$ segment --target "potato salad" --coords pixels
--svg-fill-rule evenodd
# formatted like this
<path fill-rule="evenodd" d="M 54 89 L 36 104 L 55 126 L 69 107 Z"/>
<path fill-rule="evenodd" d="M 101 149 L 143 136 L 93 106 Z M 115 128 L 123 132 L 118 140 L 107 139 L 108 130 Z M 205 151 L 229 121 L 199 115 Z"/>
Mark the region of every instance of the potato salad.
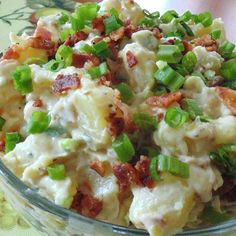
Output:
<path fill-rule="evenodd" d="M 158 11 L 152 13 L 142 9 L 132 0 L 105 0 L 100 3 L 90 3 L 78 4 L 74 12 L 59 12 L 55 14 L 41 17 L 33 34 L 20 36 L 10 33 L 11 45 L 3 54 L 0 60 L 0 159 L 18 178 L 54 203 L 88 217 L 123 226 L 146 229 L 151 236 L 171 236 L 186 229 L 213 225 L 229 219 L 234 215 L 233 205 L 236 200 L 236 58 L 235 44 L 226 39 L 223 21 L 219 18 L 214 20 L 210 12 L 195 14 L 189 11 L 179 15 L 175 10 L 170 10 L 161 15 Z"/>

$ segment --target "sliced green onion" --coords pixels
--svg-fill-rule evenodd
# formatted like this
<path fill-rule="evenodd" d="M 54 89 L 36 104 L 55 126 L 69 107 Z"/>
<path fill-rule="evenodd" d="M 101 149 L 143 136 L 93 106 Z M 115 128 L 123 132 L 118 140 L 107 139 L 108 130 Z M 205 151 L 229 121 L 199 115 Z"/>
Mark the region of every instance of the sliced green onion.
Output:
<path fill-rule="evenodd" d="M 167 65 L 162 69 L 157 71 L 154 76 L 155 77 L 157 81 L 159 81 L 166 86 L 167 86 L 168 89 L 173 92 L 178 90 L 184 84 L 185 80 L 185 78 L 177 72 L 171 68 L 171 67 Z"/>
<path fill-rule="evenodd" d="M 78 18 L 76 14 L 72 14 L 70 17 L 71 27 L 74 32 L 78 32 L 76 31 L 81 30 L 85 27 L 85 25 L 84 21 L 83 21 Z"/>
<path fill-rule="evenodd" d="M 64 42 L 68 37 L 70 35 L 72 35 L 76 32 L 71 28 L 67 28 L 69 29 L 66 29 L 60 33 L 60 40 Z"/>
<path fill-rule="evenodd" d="M 111 17 L 105 19 L 104 22 L 105 27 L 106 31 L 106 34 L 109 34 L 114 31 L 120 28 L 122 25 L 118 23 L 117 18 L 115 16 L 111 16 Z"/>
<path fill-rule="evenodd" d="M 220 38 L 221 37 L 222 31 L 219 29 L 217 29 L 213 31 L 210 33 L 211 38 L 214 40 L 216 40 Z"/>
<path fill-rule="evenodd" d="M 173 10 L 170 10 L 166 12 L 160 17 L 160 19 L 163 23 L 167 24 L 171 22 L 173 18 L 177 18 L 179 17 L 177 12 Z"/>
<path fill-rule="evenodd" d="M 182 25 L 186 32 L 188 36 L 193 37 L 194 35 L 194 34 L 191 28 L 184 22 L 180 22 L 181 26 Z"/>
<path fill-rule="evenodd" d="M 65 23 L 69 21 L 69 15 L 63 12 L 61 12 L 61 16 L 59 17 L 58 21 L 60 25 L 64 25 Z"/>
<path fill-rule="evenodd" d="M 184 56 L 182 60 L 182 65 L 191 73 L 194 69 L 196 66 L 198 62 L 196 55 L 191 51 L 190 51 L 188 52 L 184 55 Z"/>
<path fill-rule="evenodd" d="M 38 111 L 36 111 L 32 113 L 32 117 L 28 125 L 27 129 L 28 133 L 33 134 L 41 133 L 45 131 L 49 127 L 50 119 L 50 118 L 46 112 Z"/>
<path fill-rule="evenodd" d="M 188 112 L 189 116 L 194 120 L 197 116 L 202 116 L 203 114 L 202 110 L 200 108 L 196 102 L 195 100 L 186 98 L 182 100 L 181 105 L 183 109 L 187 112 Z"/>
<path fill-rule="evenodd" d="M 152 90 L 153 95 L 156 96 L 160 96 L 166 93 L 167 93 L 167 88 L 166 90 L 165 86 L 162 86 L 160 85 L 158 86 Z"/>
<path fill-rule="evenodd" d="M 84 144 L 82 141 L 69 138 L 64 138 L 66 139 L 62 139 L 60 142 L 61 147 L 67 152 L 74 152 L 80 147 Z"/>
<path fill-rule="evenodd" d="M 130 87 L 130 86 L 123 82 L 119 84 L 116 87 L 119 91 L 121 95 L 121 100 L 126 103 L 128 103 L 133 99 L 134 95 L 131 88 Z"/>
<path fill-rule="evenodd" d="M 224 85 L 222 86 L 227 87 L 231 89 L 236 90 L 236 80 L 231 80 L 233 81 L 227 81 L 222 84 Z"/>
<path fill-rule="evenodd" d="M 181 38 L 185 35 L 184 34 L 181 30 L 175 30 L 175 31 L 167 33 L 165 36 L 166 37 L 176 37 Z"/>
<path fill-rule="evenodd" d="M 225 40 L 219 47 L 219 51 L 222 56 L 224 57 L 228 57 L 230 54 L 231 56 L 231 54 L 235 48 L 235 44 L 234 44 L 227 40 Z"/>
<path fill-rule="evenodd" d="M 104 59 L 110 55 L 110 50 L 109 50 L 107 42 L 106 42 L 102 40 L 102 41 L 99 42 L 94 45 L 93 44 L 93 48 L 95 52 L 95 54 L 103 59 Z"/>
<path fill-rule="evenodd" d="M 236 161 L 234 157 L 234 156 L 231 155 L 231 153 L 235 153 L 235 145 L 223 145 L 222 147 L 218 148 L 215 152 L 211 152 L 209 156 L 210 156 L 210 158 L 219 168 L 224 174 L 232 176 L 236 176 Z"/>
<path fill-rule="evenodd" d="M 220 71 L 222 76 L 227 80 L 235 80 L 236 78 L 236 60 L 232 60 L 224 62 L 223 61 Z"/>
<path fill-rule="evenodd" d="M 160 149 L 149 146 L 142 146 L 140 152 L 138 152 L 142 155 L 145 155 L 151 158 L 158 156 L 160 153 Z"/>
<path fill-rule="evenodd" d="M 198 18 L 199 22 L 205 27 L 209 27 L 211 24 L 212 26 L 213 20 L 212 16 L 210 12 L 205 12 L 200 14 L 199 13 Z"/>
<path fill-rule="evenodd" d="M 150 115 L 145 113 L 138 113 L 134 114 L 133 118 L 136 125 L 138 125 L 139 128 L 141 128 L 141 130 L 146 131 L 154 131 L 158 128 L 157 127 L 158 124 L 156 119 Z"/>
<path fill-rule="evenodd" d="M 122 134 L 113 141 L 112 146 L 113 149 L 116 153 L 120 161 L 124 163 L 131 161 L 135 153 L 135 150 L 132 143 L 131 142 L 129 138 L 126 134 Z"/>
<path fill-rule="evenodd" d="M 6 120 L 2 117 L 0 117 L 0 130 L 1 132 L 4 125 L 6 122 Z"/>
<path fill-rule="evenodd" d="M 177 40 L 175 40 L 175 45 L 178 46 L 178 47 L 181 52 L 185 51 L 185 48 L 182 42 L 183 41 Z"/>
<path fill-rule="evenodd" d="M 160 176 L 158 174 L 158 164 L 159 158 L 157 157 L 153 157 L 150 162 L 149 171 L 151 175 L 152 179 L 158 182 L 162 180 Z"/>
<path fill-rule="evenodd" d="M 42 65 L 48 62 L 46 59 L 44 59 L 36 57 L 31 57 L 27 58 L 24 62 L 25 65 L 34 64 Z"/>
<path fill-rule="evenodd" d="M 88 70 L 89 75 L 93 78 L 92 79 L 100 77 L 103 75 L 104 75 L 108 72 L 108 68 L 106 62 L 105 62 L 101 64 L 97 67 L 92 67 L 89 69 Z"/>
<path fill-rule="evenodd" d="M 189 75 L 189 72 L 185 66 L 181 64 L 175 64 L 177 65 L 173 65 L 172 68 L 181 75 L 184 76 Z"/>
<path fill-rule="evenodd" d="M 156 12 L 151 13 L 147 10 L 142 11 L 144 12 L 144 15 L 150 18 L 154 18 L 155 19 L 160 17 L 160 12 L 156 11 Z"/>
<path fill-rule="evenodd" d="M 60 61 L 57 61 L 53 59 L 54 60 L 49 61 L 48 63 L 44 65 L 46 69 L 51 71 L 56 72 L 60 70 L 64 67 L 64 62 Z"/>
<path fill-rule="evenodd" d="M 161 154 L 161 155 L 158 156 L 158 169 L 159 171 L 168 172 L 174 175 L 179 176 L 183 178 L 188 178 L 189 176 L 189 165 L 186 163 L 180 161 L 176 158 L 167 156 Z"/>
<path fill-rule="evenodd" d="M 15 89 L 20 92 L 20 93 L 24 95 L 29 93 L 33 91 L 33 86 L 31 72 L 31 68 L 27 65 L 21 65 L 16 68 L 16 70 L 12 75 Z"/>
<path fill-rule="evenodd" d="M 17 132 L 9 132 L 11 133 L 6 133 L 6 139 L 5 148 L 5 152 L 7 153 L 13 150 L 15 147 L 17 143 L 21 142 L 22 138 L 20 134 Z"/>
<path fill-rule="evenodd" d="M 232 217 L 230 215 L 223 213 L 221 213 L 217 211 L 212 207 L 210 206 L 206 206 L 208 207 L 205 207 L 202 213 L 200 218 L 202 219 L 204 223 L 207 223 L 212 225 L 213 224 L 218 224 L 231 219 Z"/>
<path fill-rule="evenodd" d="M 180 51 L 178 46 L 174 45 L 160 45 L 157 54 L 158 60 L 166 61 L 168 63 L 178 63 L 182 59 L 182 55 L 181 51 Z"/>
<path fill-rule="evenodd" d="M 119 15 L 118 11 L 114 8 L 113 7 L 110 11 L 110 13 L 111 15 L 116 17 L 118 20 L 119 17 Z"/>
<path fill-rule="evenodd" d="M 56 165 L 48 166 L 47 169 L 49 177 L 53 180 L 61 180 L 65 179 L 65 166 L 62 164 L 54 164 Z"/>
<path fill-rule="evenodd" d="M 192 13 L 190 11 L 186 11 L 180 18 L 181 21 L 188 22 L 192 17 Z"/>
<path fill-rule="evenodd" d="M 182 108 L 176 107 L 169 107 L 167 111 L 164 118 L 165 122 L 172 128 L 179 128 L 183 126 L 188 120 L 189 118 L 189 114 L 181 109 Z"/>
<path fill-rule="evenodd" d="M 83 52 L 95 54 L 96 52 L 94 48 L 92 48 L 94 47 L 87 44 L 83 45 L 80 49 L 82 53 Z"/>
<path fill-rule="evenodd" d="M 55 57 L 57 61 L 61 61 L 64 62 L 64 66 L 67 67 L 71 65 L 72 64 L 72 60 L 73 50 L 72 48 L 64 45 L 61 45 L 58 49 L 58 50 Z"/>

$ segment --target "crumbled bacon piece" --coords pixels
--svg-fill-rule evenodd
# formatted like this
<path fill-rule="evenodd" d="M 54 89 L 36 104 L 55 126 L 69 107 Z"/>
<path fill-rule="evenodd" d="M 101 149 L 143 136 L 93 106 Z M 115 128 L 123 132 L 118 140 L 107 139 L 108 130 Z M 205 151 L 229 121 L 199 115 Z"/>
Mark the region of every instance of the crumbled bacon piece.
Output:
<path fill-rule="evenodd" d="M 99 16 L 101 17 L 96 17 L 92 22 L 93 29 L 95 29 L 101 32 L 104 32 L 105 31 L 105 27 L 104 22 L 103 22 L 105 18 L 104 16 Z"/>
<path fill-rule="evenodd" d="M 120 27 L 120 28 L 115 31 L 114 30 L 111 34 L 110 32 L 110 38 L 114 41 L 116 42 L 123 38 L 125 34 L 125 28 L 124 27 Z"/>
<path fill-rule="evenodd" d="M 11 47 L 9 47 L 6 51 L 1 59 L 8 59 L 6 60 L 13 59 L 18 59 L 20 55 L 18 55 L 20 54 Z"/>
<path fill-rule="evenodd" d="M 136 64 L 137 65 L 138 62 L 135 56 L 131 51 L 127 51 L 126 56 L 129 68 L 133 68 Z"/>
<path fill-rule="evenodd" d="M 74 197 L 71 207 L 73 209 L 83 215 L 91 218 L 95 218 L 101 211 L 103 208 L 103 202 L 89 194 L 83 194 L 82 192 L 78 191 Z"/>
<path fill-rule="evenodd" d="M 4 141 L 0 141 L 0 152 L 3 152 L 5 149 L 5 142 Z"/>
<path fill-rule="evenodd" d="M 102 162 L 98 161 L 92 161 L 90 164 L 90 168 L 96 171 L 100 176 L 104 177 L 105 175 L 105 168 Z"/>
<path fill-rule="evenodd" d="M 84 54 L 86 53 L 82 54 L 82 53 L 80 54 L 73 54 L 72 59 L 72 66 L 76 67 L 77 68 L 83 68 L 86 62 L 90 62 L 92 65 L 93 66 L 98 66 L 100 63 L 100 61 L 95 55 L 91 54 Z"/>
<path fill-rule="evenodd" d="M 164 117 L 164 114 L 163 113 L 159 113 L 157 116 L 157 119 L 159 123 Z"/>
<path fill-rule="evenodd" d="M 55 80 L 53 84 L 52 89 L 55 94 L 61 94 L 70 89 L 75 89 L 80 87 L 80 76 L 77 74 L 71 74 L 67 75 L 59 74 Z"/>
<path fill-rule="evenodd" d="M 80 31 L 76 32 L 74 35 L 70 35 L 67 40 L 66 40 L 64 44 L 67 46 L 73 47 L 74 45 L 80 41 L 85 40 L 88 38 L 88 34 L 82 31 Z"/>
<path fill-rule="evenodd" d="M 208 35 L 209 36 L 203 36 L 194 40 L 195 47 L 196 46 L 201 46 L 205 47 L 208 51 L 216 51 L 218 50 L 218 46 L 216 41 L 214 40 Z"/>
<path fill-rule="evenodd" d="M 108 71 L 105 75 L 101 76 L 98 82 L 99 85 L 104 85 L 108 87 L 111 87 L 119 82 L 117 80 L 116 78 L 112 72 L 110 71 Z"/>
<path fill-rule="evenodd" d="M 50 31 L 49 32 L 46 28 L 39 26 L 38 26 L 35 31 L 34 35 L 32 36 L 42 38 L 47 40 L 51 40 L 52 35 Z"/>
<path fill-rule="evenodd" d="M 117 42 L 111 41 L 109 43 L 108 41 L 108 46 L 111 51 L 111 54 L 114 60 L 117 60 L 118 58 L 119 49 L 117 44 L 115 43 Z"/>
<path fill-rule="evenodd" d="M 170 39 L 168 40 L 162 44 L 166 45 L 174 45 L 175 43 L 175 39 Z"/>
<path fill-rule="evenodd" d="M 136 163 L 135 168 L 138 176 L 143 185 L 149 188 L 153 188 L 154 184 L 154 182 L 150 174 L 149 170 L 150 160 L 146 157 L 142 157 L 142 159 Z"/>
<path fill-rule="evenodd" d="M 186 41 L 182 41 L 183 44 L 185 49 L 184 51 L 184 55 L 185 54 L 190 51 L 192 51 L 193 48 L 191 44 L 190 44 Z"/>
<path fill-rule="evenodd" d="M 156 38 L 157 39 L 159 40 L 160 39 L 164 36 L 163 35 L 160 30 L 159 28 L 155 27 L 155 29 L 154 27 L 152 31 L 153 33 L 153 34 Z"/>
<path fill-rule="evenodd" d="M 147 104 L 151 106 L 156 106 L 162 108 L 167 108 L 171 105 L 176 102 L 179 103 L 181 101 L 182 97 L 182 93 L 178 91 L 179 92 L 167 93 L 166 94 L 159 96 L 155 96 L 149 97 L 146 101 Z"/>
<path fill-rule="evenodd" d="M 123 164 L 117 164 L 112 167 L 113 173 L 116 177 L 118 181 L 121 193 L 127 190 L 130 186 L 132 184 L 141 185 L 141 183 L 137 175 L 136 171 L 131 164 L 127 163 Z"/>
<path fill-rule="evenodd" d="M 124 119 L 122 117 L 116 116 L 118 115 L 114 112 L 113 112 L 111 113 L 110 113 L 106 120 L 107 120 L 108 124 L 108 130 L 111 135 L 115 137 L 121 134 L 124 129 Z"/>
<path fill-rule="evenodd" d="M 41 99 L 37 98 L 37 100 L 36 98 L 33 104 L 34 107 L 42 107 L 43 105 L 43 103 Z"/>
<path fill-rule="evenodd" d="M 236 91 L 233 90 L 228 88 L 222 87 L 216 87 L 216 92 L 217 92 L 219 96 L 227 107 L 230 109 L 234 116 L 235 114 L 236 116 Z"/>

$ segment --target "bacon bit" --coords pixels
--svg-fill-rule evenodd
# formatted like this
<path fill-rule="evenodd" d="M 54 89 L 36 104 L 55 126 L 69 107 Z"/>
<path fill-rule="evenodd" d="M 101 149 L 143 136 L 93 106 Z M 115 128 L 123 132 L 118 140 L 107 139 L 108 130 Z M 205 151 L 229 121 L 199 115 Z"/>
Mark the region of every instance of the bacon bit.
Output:
<path fill-rule="evenodd" d="M 218 50 L 218 46 L 216 41 L 212 39 L 208 34 L 207 36 L 203 36 L 194 40 L 195 47 L 196 46 L 201 46 L 205 47 L 208 51 L 216 51 Z"/>
<path fill-rule="evenodd" d="M 108 73 L 100 77 L 99 81 L 98 82 L 99 85 L 103 85 L 108 87 L 112 87 L 114 85 L 118 83 L 118 82 L 115 76 L 114 75 L 110 70 Z"/>
<path fill-rule="evenodd" d="M 125 33 L 124 31 L 125 36 L 129 38 L 130 39 L 131 38 L 133 33 L 135 32 L 136 28 L 136 27 L 132 25 L 130 21 L 126 21 L 124 24 L 125 28 Z"/>
<path fill-rule="evenodd" d="M 2 60 L 7 59 L 7 60 L 14 59 L 18 59 L 20 56 L 18 52 L 16 51 L 11 47 L 9 47 L 6 51 L 1 59 L 4 59 Z"/>
<path fill-rule="evenodd" d="M 108 41 L 108 46 L 111 51 L 111 54 L 114 60 L 117 60 L 118 58 L 119 49 L 117 44 L 115 43 L 117 42 L 111 41 L 109 43 Z"/>
<path fill-rule="evenodd" d="M 114 41 L 116 41 L 114 42 L 118 41 L 124 37 L 125 33 L 125 27 L 122 27 L 118 29 L 117 30 L 112 32 L 111 34 L 110 32 L 110 38 Z"/>
<path fill-rule="evenodd" d="M 233 90 L 228 88 L 222 87 L 216 87 L 216 92 L 217 92 L 219 96 L 227 107 L 230 109 L 234 116 L 235 114 L 236 116 L 236 91 Z"/>
<path fill-rule="evenodd" d="M 154 186 L 154 182 L 150 174 L 149 169 L 150 161 L 145 155 L 140 161 L 139 160 L 135 166 L 136 171 L 139 178 L 143 185 L 144 186 L 149 188 L 153 188 Z"/>
<path fill-rule="evenodd" d="M 98 66 L 100 64 L 100 60 L 95 55 L 91 54 L 73 54 L 72 59 L 72 66 L 76 67 L 77 68 L 83 68 L 86 62 L 91 62 L 92 66 Z"/>
<path fill-rule="evenodd" d="M 175 39 L 170 39 L 162 44 L 166 45 L 174 45 L 175 43 Z"/>
<path fill-rule="evenodd" d="M 67 40 L 66 40 L 64 44 L 67 46 L 73 47 L 74 45 L 80 41 L 85 40 L 88 38 L 88 34 L 82 31 L 78 31 L 80 32 L 76 32 L 74 35 L 70 35 Z"/>
<path fill-rule="evenodd" d="M 157 119 L 159 123 L 164 117 L 164 114 L 163 113 L 159 113 L 157 116 Z"/>
<path fill-rule="evenodd" d="M 113 113 L 110 113 L 108 117 L 106 119 L 108 123 L 108 130 L 111 135 L 112 136 L 116 137 L 121 134 L 124 129 L 124 119 L 122 117 L 118 117 L 116 113 L 115 112 L 111 112 Z"/>
<path fill-rule="evenodd" d="M 223 184 L 220 188 L 213 192 L 213 195 L 218 195 L 222 196 L 228 193 L 235 187 L 235 183 L 234 178 L 230 177 L 226 176 L 228 177 L 224 177 L 223 180 L 224 180 Z"/>
<path fill-rule="evenodd" d="M 4 152 L 5 148 L 5 142 L 4 141 L 0 141 L 0 152 Z"/>
<path fill-rule="evenodd" d="M 127 190 L 130 186 L 132 184 L 141 185 L 141 183 L 137 175 L 136 171 L 131 164 L 127 163 L 123 163 L 125 164 L 117 164 L 112 167 L 113 173 L 116 177 L 118 181 L 121 193 Z"/>
<path fill-rule="evenodd" d="M 184 55 L 185 54 L 190 51 L 192 51 L 193 48 L 191 44 L 190 44 L 186 41 L 182 41 L 183 44 L 185 49 L 184 51 Z"/>
<path fill-rule="evenodd" d="M 136 64 L 137 65 L 138 62 L 136 58 L 132 52 L 131 51 L 127 51 L 126 56 L 129 68 L 133 68 Z"/>
<path fill-rule="evenodd" d="M 76 74 L 68 75 L 59 74 L 53 84 L 52 89 L 54 93 L 59 95 L 70 89 L 76 89 L 80 87 L 80 77 L 79 75 L 75 73 Z"/>
<path fill-rule="evenodd" d="M 171 105 L 176 102 L 179 103 L 181 100 L 183 96 L 181 92 L 177 91 L 179 92 L 168 93 L 160 96 L 155 96 L 149 97 L 146 101 L 147 104 L 151 106 L 156 106 L 162 108 L 167 108 Z"/>
<path fill-rule="evenodd" d="M 95 18 L 92 22 L 93 29 L 95 29 L 103 33 L 104 31 L 105 33 L 105 27 L 104 22 L 103 22 L 106 17 L 104 16 L 99 17 Z"/>
<path fill-rule="evenodd" d="M 36 98 L 33 104 L 34 107 L 42 107 L 43 105 L 43 103 L 41 99 L 37 98 L 37 100 Z"/>
<path fill-rule="evenodd" d="M 90 168 L 97 172 L 101 177 L 104 177 L 105 175 L 105 168 L 102 162 L 98 161 L 92 161 L 90 164 Z"/>
<path fill-rule="evenodd" d="M 34 35 L 32 36 L 42 38 L 46 40 L 51 40 L 52 36 L 51 32 L 44 28 L 45 27 L 38 26 L 35 31 Z"/>
<path fill-rule="evenodd" d="M 152 31 L 153 33 L 153 34 L 156 38 L 157 39 L 159 40 L 160 39 L 164 36 L 163 35 L 160 30 L 159 28 L 155 27 L 155 29 L 154 27 Z"/>
<path fill-rule="evenodd" d="M 103 202 L 89 194 L 90 195 L 83 194 L 82 192 L 78 191 L 74 197 L 71 207 L 73 209 L 83 215 L 91 218 L 95 218 L 101 211 L 103 208 Z"/>

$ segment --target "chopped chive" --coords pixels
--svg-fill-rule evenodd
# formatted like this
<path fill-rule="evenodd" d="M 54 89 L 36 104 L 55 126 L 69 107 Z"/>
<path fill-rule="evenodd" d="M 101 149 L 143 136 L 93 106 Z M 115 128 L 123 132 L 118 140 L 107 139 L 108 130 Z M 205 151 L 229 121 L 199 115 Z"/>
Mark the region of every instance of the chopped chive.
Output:
<path fill-rule="evenodd" d="M 73 50 L 72 48 L 64 45 L 61 45 L 58 49 L 55 57 L 57 61 L 59 61 L 64 62 L 64 66 L 67 67 L 71 65 L 72 64 L 72 60 Z"/>
<path fill-rule="evenodd" d="M 199 22 L 205 27 L 209 27 L 211 24 L 212 26 L 213 20 L 212 16 L 210 12 L 204 12 L 200 14 L 199 13 L 198 18 Z"/>
<path fill-rule="evenodd" d="M 92 67 L 88 69 L 88 72 L 89 74 L 92 78 L 93 79 L 101 77 L 101 76 L 106 74 L 108 72 L 108 68 L 106 62 L 105 62 L 101 64 L 97 67 Z"/>
<path fill-rule="evenodd" d="M 222 56 L 224 57 L 228 57 L 230 54 L 231 56 L 231 54 L 235 48 L 235 44 L 234 44 L 227 40 L 225 40 L 219 47 L 219 51 Z"/>
<path fill-rule="evenodd" d="M 69 15 L 63 12 L 61 12 L 61 16 L 59 17 L 58 21 L 60 25 L 63 25 L 69 21 Z"/>
<path fill-rule="evenodd" d="M 167 90 L 165 86 L 162 86 L 160 85 L 158 86 L 152 90 L 153 95 L 156 96 L 160 96 L 168 92 L 167 91 Z"/>
<path fill-rule="evenodd" d="M 2 117 L 0 117 L 0 130 L 1 132 L 4 125 L 6 122 L 6 120 Z"/>
<path fill-rule="evenodd" d="M 182 55 L 181 51 L 180 51 L 178 46 L 174 45 L 160 45 L 157 54 L 158 60 L 166 61 L 168 63 L 178 63 L 182 59 Z"/>
<path fill-rule="evenodd" d="M 7 153 L 13 150 L 15 147 L 17 143 L 21 142 L 22 138 L 20 134 L 17 132 L 9 132 L 11 133 L 6 133 L 5 151 Z"/>
<path fill-rule="evenodd" d="M 191 51 L 190 51 L 188 52 L 187 52 L 184 56 L 182 60 L 182 65 L 191 73 L 193 71 L 197 64 L 198 63 L 196 55 Z"/>
<path fill-rule="evenodd" d="M 45 131 L 49 127 L 50 119 L 50 118 L 46 112 L 38 111 L 36 111 L 32 113 L 32 117 L 28 125 L 27 129 L 28 133 L 33 134 L 41 133 Z"/>
<path fill-rule="evenodd" d="M 235 80 L 236 78 L 236 60 L 228 60 L 230 61 L 223 62 L 220 70 L 221 75 L 227 80 Z"/>
<path fill-rule="evenodd" d="M 211 38 L 214 40 L 216 40 L 220 38 L 221 37 L 222 31 L 219 29 L 217 29 L 213 31 L 210 33 Z"/>
<path fill-rule="evenodd" d="M 179 17 L 177 12 L 173 10 L 168 10 L 170 11 L 165 12 L 160 18 L 161 21 L 166 24 L 170 23 L 172 20 L 172 19 L 177 18 Z"/>
<path fill-rule="evenodd" d="M 124 163 L 131 161 L 135 153 L 135 150 L 132 143 L 129 138 L 126 134 L 122 134 L 113 141 L 112 146 L 113 149 L 116 153 L 120 161 Z"/>
<path fill-rule="evenodd" d="M 181 105 L 183 109 L 187 112 L 188 112 L 189 116 L 194 120 L 197 116 L 202 116 L 203 114 L 202 110 L 200 108 L 196 102 L 195 100 L 186 98 L 182 100 Z"/>
<path fill-rule="evenodd" d="M 21 94 L 25 95 L 33 91 L 33 86 L 31 72 L 31 68 L 27 65 L 21 65 L 17 67 L 15 71 L 12 75 L 13 80 L 15 89 L 21 93 Z"/>
<path fill-rule="evenodd" d="M 65 179 L 65 166 L 62 164 L 54 164 L 56 165 L 48 166 L 47 169 L 49 177 L 53 180 L 61 180 Z"/>
<path fill-rule="evenodd" d="M 119 91 L 121 95 L 121 100 L 126 103 L 128 103 L 132 100 L 134 96 L 132 90 L 128 84 L 127 86 L 127 84 L 123 82 L 119 84 L 116 87 Z"/>
<path fill-rule="evenodd" d="M 183 126 L 188 120 L 189 118 L 189 114 L 181 109 L 182 108 L 176 107 L 169 107 L 167 111 L 164 118 L 165 122 L 172 128 L 179 128 Z"/>
<path fill-rule="evenodd" d="M 159 158 L 157 157 L 153 157 L 150 162 L 149 169 L 152 179 L 158 182 L 162 180 L 160 176 L 158 174 L 158 162 Z"/>
<path fill-rule="evenodd" d="M 54 60 L 49 61 L 48 63 L 44 65 L 46 69 L 51 71 L 56 72 L 60 70 L 64 67 L 64 62 L 60 61 L 57 61 L 53 59 Z"/>
<path fill-rule="evenodd" d="M 194 35 L 194 34 L 191 28 L 184 22 L 180 22 L 181 26 L 182 25 L 186 32 L 188 36 L 193 37 Z"/>
<path fill-rule="evenodd" d="M 69 29 L 66 29 L 60 33 L 60 40 L 64 42 L 68 37 L 70 35 L 72 35 L 76 32 L 71 28 L 67 28 Z"/>
<path fill-rule="evenodd" d="M 154 131 L 158 128 L 157 127 L 158 124 L 156 119 L 150 115 L 145 113 L 138 113 L 134 114 L 133 118 L 136 125 L 138 125 L 139 128 L 144 131 Z"/>
<path fill-rule="evenodd" d="M 106 34 L 109 34 L 114 31 L 120 28 L 122 25 L 118 23 L 117 19 L 113 14 L 111 17 L 107 18 L 103 21 L 105 26 L 106 32 Z"/>

